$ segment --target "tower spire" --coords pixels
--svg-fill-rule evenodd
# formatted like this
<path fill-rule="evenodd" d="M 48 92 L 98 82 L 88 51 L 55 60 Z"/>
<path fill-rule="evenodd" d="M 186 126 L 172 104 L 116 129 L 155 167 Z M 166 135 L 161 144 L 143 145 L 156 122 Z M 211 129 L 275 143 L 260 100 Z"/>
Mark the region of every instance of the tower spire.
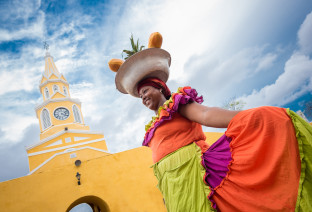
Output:
<path fill-rule="evenodd" d="M 44 40 L 43 44 L 46 51 L 45 58 L 45 67 L 44 76 L 48 79 L 53 75 L 57 78 L 61 79 L 62 75 L 58 70 L 54 63 L 53 58 L 50 54 L 48 50 L 49 50 L 49 44 L 45 41 Z"/>

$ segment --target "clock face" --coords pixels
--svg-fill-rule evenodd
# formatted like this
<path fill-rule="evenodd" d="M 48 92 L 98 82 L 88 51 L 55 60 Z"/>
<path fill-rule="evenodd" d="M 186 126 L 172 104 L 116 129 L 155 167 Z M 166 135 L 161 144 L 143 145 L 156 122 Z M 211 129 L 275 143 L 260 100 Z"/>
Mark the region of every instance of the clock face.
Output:
<path fill-rule="evenodd" d="M 57 108 L 54 112 L 54 117 L 60 120 L 64 120 L 68 118 L 69 116 L 69 110 L 63 107 L 59 107 L 61 108 Z"/>

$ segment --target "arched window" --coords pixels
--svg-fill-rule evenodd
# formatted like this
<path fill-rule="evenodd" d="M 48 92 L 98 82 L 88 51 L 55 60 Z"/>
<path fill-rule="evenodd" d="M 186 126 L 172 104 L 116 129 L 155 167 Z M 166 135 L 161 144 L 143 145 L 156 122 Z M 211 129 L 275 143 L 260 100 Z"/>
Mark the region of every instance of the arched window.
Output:
<path fill-rule="evenodd" d="M 64 85 L 63 87 L 64 95 L 66 95 L 67 97 L 68 91 L 67 93 L 67 89 Z"/>
<path fill-rule="evenodd" d="M 75 122 L 81 123 L 81 119 L 78 107 L 75 105 L 73 105 L 73 110 Z"/>
<path fill-rule="evenodd" d="M 72 212 L 77 211 L 97 211 L 106 212 L 111 211 L 107 203 L 100 198 L 96 196 L 83 196 L 76 200 L 68 207 L 66 211 Z M 78 206 L 77 208 L 75 207 Z M 91 207 L 88 207 L 89 206 Z"/>
<path fill-rule="evenodd" d="M 83 203 L 79 204 L 74 207 L 69 211 L 72 212 L 77 212 L 82 211 L 89 212 L 93 212 L 93 210 L 91 206 L 87 203 Z"/>
<path fill-rule="evenodd" d="M 53 85 L 53 90 L 55 94 L 57 91 L 59 91 L 59 87 L 57 85 Z"/>
<path fill-rule="evenodd" d="M 45 97 L 48 98 L 49 98 L 49 91 L 47 87 L 45 87 L 44 91 L 45 89 Z"/>
<path fill-rule="evenodd" d="M 43 129 L 46 129 L 51 126 L 51 123 L 49 113 L 47 109 L 43 109 L 42 112 L 42 121 Z"/>

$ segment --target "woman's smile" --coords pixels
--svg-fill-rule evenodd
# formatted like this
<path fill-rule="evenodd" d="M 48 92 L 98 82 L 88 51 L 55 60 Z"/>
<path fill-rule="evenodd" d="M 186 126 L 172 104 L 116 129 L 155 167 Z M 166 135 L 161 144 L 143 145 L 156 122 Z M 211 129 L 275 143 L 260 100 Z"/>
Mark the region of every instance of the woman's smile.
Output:
<path fill-rule="evenodd" d="M 150 107 L 153 107 L 153 100 L 151 98 L 147 97 L 145 97 L 144 101 L 143 99 L 143 104 L 150 109 L 153 109 Z"/>
<path fill-rule="evenodd" d="M 151 86 L 144 86 L 144 87 L 140 89 L 139 93 L 142 100 L 142 103 L 148 108 L 152 110 L 157 111 L 159 107 L 160 106 L 164 103 L 166 99 L 160 91 L 160 90 L 155 88 Z"/>
<path fill-rule="evenodd" d="M 150 99 L 148 98 L 147 97 L 144 103 L 146 106 L 150 103 Z"/>

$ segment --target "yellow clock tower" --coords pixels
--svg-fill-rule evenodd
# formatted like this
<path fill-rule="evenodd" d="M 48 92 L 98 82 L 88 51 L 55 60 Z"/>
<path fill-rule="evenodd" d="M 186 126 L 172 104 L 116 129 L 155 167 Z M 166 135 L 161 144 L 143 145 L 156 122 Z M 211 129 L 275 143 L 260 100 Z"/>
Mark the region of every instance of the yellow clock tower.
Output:
<path fill-rule="evenodd" d="M 59 72 L 53 60 L 53 57 L 46 50 L 45 61 L 45 69 L 40 82 L 39 89 L 43 98 L 43 102 L 35 107 L 36 114 L 39 121 L 40 131 L 40 141 L 31 146 L 27 147 L 27 151 L 29 163 L 30 174 L 42 169 L 65 165 L 76 160 L 78 154 L 80 159 L 86 158 L 90 159 L 90 154 L 93 157 L 98 157 L 104 155 L 108 155 L 103 133 L 90 131 L 89 127 L 84 122 L 83 115 L 81 111 L 81 102 L 77 99 L 71 98 L 70 93 L 69 84 L 63 74 Z"/>

